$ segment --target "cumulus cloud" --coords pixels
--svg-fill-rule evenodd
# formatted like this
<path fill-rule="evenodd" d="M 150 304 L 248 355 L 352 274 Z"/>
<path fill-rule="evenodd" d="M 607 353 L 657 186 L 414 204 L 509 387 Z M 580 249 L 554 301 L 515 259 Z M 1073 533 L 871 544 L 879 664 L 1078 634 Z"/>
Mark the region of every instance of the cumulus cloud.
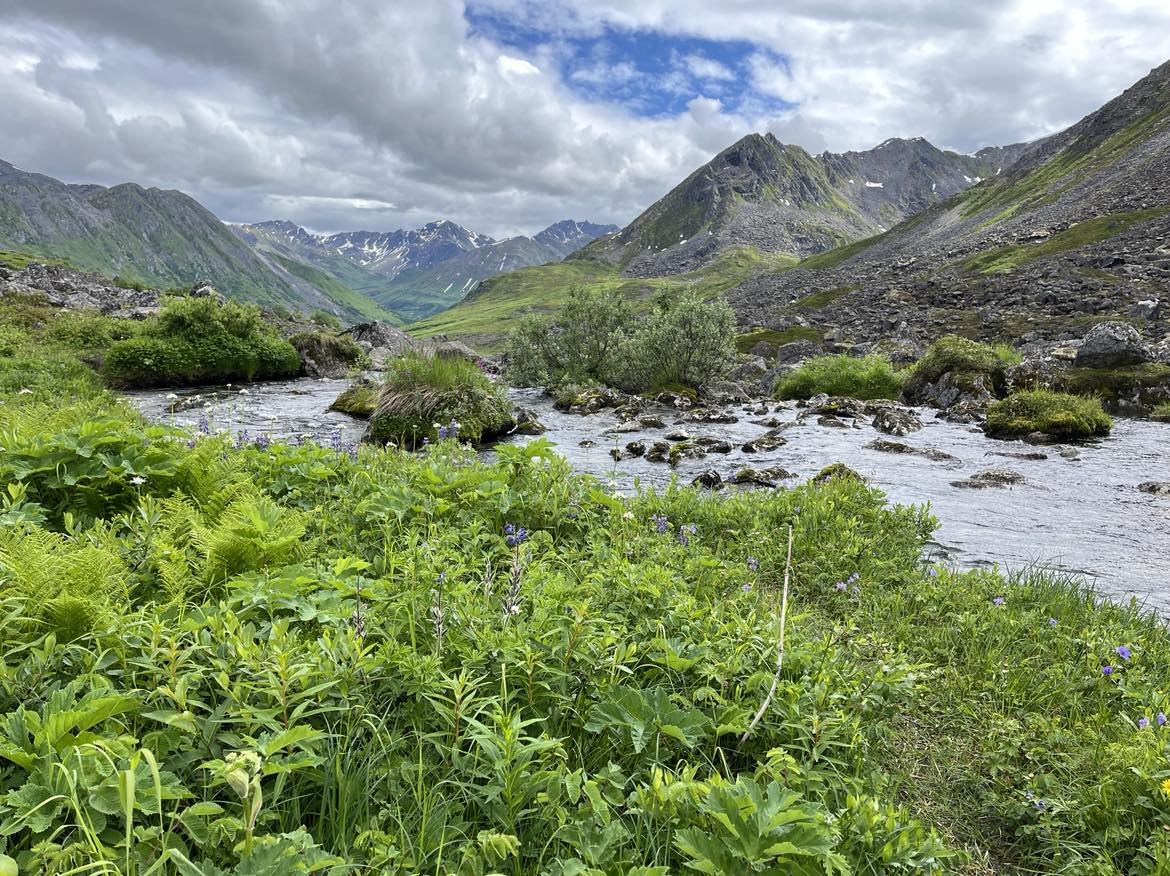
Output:
<path fill-rule="evenodd" d="M 890 136 L 924 136 L 941 146 L 965 150 L 1038 137 L 1071 123 L 1165 59 L 1170 10 L 1162 0 L 1117 0 L 1092 5 L 1052 0 L 988 0 L 974 5 L 924 0 L 741 0 L 731 3 L 702 0 L 476 0 L 476 6 L 527 26 L 541 37 L 521 47 L 469 29 L 463 0 L 430 0 L 425 4 L 378 0 L 205 0 L 197 5 L 130 0 L 7 0 L 0 15 L 0 88 L 5 96 L 0 158 L 62 178 L 112 183 L 128 179 L 187 191 L 233 222 L 285 216 L 317 229 L 409 227 L 442 217 L 497 235 L 529 231 L 566 216 L 624 223 L 717 151 L 750 131 L 768 131 L 811 150 L 867 148 Z M 607 32 L 654 33 L 681 46 L 658 86 L 681 96 L 677 112 L 646 112 L 638 104 L 639 60 L 605 51 Z M 759 49 L 740 70 L 687 45 L 694 38 L 752 44 Z M 586 33 L 598 39 L 596 52 L 565 70 L 564 41 Z M 626 87 L 625 98 L 589 92 L 588 84 Z M 745 86 L 733 101 L 727 88 Z"/>

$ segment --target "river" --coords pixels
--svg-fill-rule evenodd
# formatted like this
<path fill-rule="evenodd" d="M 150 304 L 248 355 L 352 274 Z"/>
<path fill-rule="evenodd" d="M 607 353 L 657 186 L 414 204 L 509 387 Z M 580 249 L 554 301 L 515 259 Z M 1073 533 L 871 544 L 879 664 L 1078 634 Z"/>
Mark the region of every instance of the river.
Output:
<path fill-rule="evenodd" d="M 846 429 L 818 426 L 814 418 L 784 431 L 787 444 L 767 452 L 745 454 L 739 446 L 766 433 L 766 427 L 750 423 L 761 418 L 738 408 L 729 409 L 740 421 L 726 424 L 674 423 L 680 414 L 666 408 L 649 411 L 665 418 L 667 426 L 613 436 L 603 434 L 618 423 L 612 411 L 583 416 L 559 412 L 536 390 L 512 390 L 516 402 L 535 411 L 548 430 L 545 435 L 576 469 L 615 481 L 617 489 L 664 485 L 675 475 L 687 483 L 700 472 L 713 468 L 727 480 L 744 466 L 760 469 L 778 465 L 804 478 L 839 460 L 882 489 L 895 504 L 929 504 L 941 523 L 932 549 L 940 560 L 965 567 L 996 566 L 1008 571 L 1039 565 L 1085 576 L 1114 597 L 1134 596 L 1163 613 L 1170 613 L 1170 499 L 1138 492 L 1139 482 L 1170 479 L 1170 425 L 1119 418 L 1109 439 L 1077 446 L 1062 456 L 1060 447 L 1038 447 L 989 439 L 976 427 L 937 420 L 931 411 L 919 412 L 925 428 L 897 441 L 918 448 L 934 448 L 956 458 L 947 462 L 868 449 L 864 445 L 885 436 L 869 425 Z M 359 441 L 365 423 L 326 408 L 349 383 L 344 380 L 298 380 L 211 389 L 131 392 L 125 395 L 149 418 L 195 429 L 204 415 L 213 429 L 283 438 L 312 438 L 322 443 Z M 614 462 L 609 451 L 634 439 L 652 443 L 674 428 L 735 444 L 733 452 L 684 461 L 676 468 L 638 458 Z M 1010 469 L 1025 476 L 1023 485 L 972 490 L 951 485 L 987 468 Z M 798 411 L 772 404 L 769 415 L 783 421 L 795 420 Z M 1024 459 L 1005 454 L 1037 454 L 1043 459 Z"/>

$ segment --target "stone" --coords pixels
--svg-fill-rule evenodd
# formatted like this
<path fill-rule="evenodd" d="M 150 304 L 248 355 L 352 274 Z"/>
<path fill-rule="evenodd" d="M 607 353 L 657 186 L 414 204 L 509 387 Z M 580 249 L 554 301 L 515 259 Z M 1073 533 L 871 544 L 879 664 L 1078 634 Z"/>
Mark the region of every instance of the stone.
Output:
<path fill-rule="evenodd" d="M 704 458 L 707 454 L 705 449 L 698 445 L 690 442 L 682 442 L 671 445 L 668 456 L 668 461 L 672 467 L 679 465 L 682 461 L 690 459 L 699 459 Z"/>
<path fill-rule="evenodd" d="M 1075 363 L 1076 367 L 1101 368 L 1113 368 L 1144 363 L 1150 359 L 1151 355 L 1139 332 L 1127 323 L 1110 321 L 1097 324 L 1087 333 L 1077 353 Z"/>
<path fill-rule="evenodd" d="M 768 452 L 786 444 L 787 440 L 779 435 L 771 434 L 767 434 L 759 438 L 745 443 L 741 448 L 744 453 Z"/>
<path fill-rule="evenodd" d="M 715 469 L 707 469 L 692 480 L 692 486 L 716 490 L 721 489 L 724 485 L 722 476 Z"/>
<path fill-rule="evenodd" d="M 999 488 L 1020 485 L 1026 483 L 1024 476 L 1017 472 L 1006 469 L 989 469 L 971 476 L 964 480 L 950 482 L 953 487 L 974 489 L 993 488 Z"/>
<path fill-rule="evenodd" d="M 692 399 L 685 395 L 671 392 L 661 392 L 655 398 L 655 402 L 682 410 L 687 410 L 693 407 L 694 403 Z"/>
<path fill-rule="evenodd" d="M 664 462 L 668 459 L 671 449 L 671 445 L 664 441 L 657 441 L 645 452 L 645 460 L 653 462 Z"/>
<path fill-rule="evenodd" d="M 708 453 L 716 453 L 723 454 L 730 453 L 734 448 L 731 442 L 721 439 L 716 439 L 705 437 L 701 437 L 695 442 L 700 446 L 704 448 Z"/>
<path fill-rule="evenodd" d="M 626 454 L 630 457 L 642 457 L 646 455 L 647 451 L 645 442 L 639 441 L 634 441 L 626 444 L 625 449 Z"/>
<path fill-rule="evenodd" d="M 788 343 L 777 347 L 773 358 L 777 364 L 792 364 L 821 354 L 821 348 L 818 344 L 805 340 Z"/>
<path fill-rule="evenodd" d="M 734 424 L 739 422 L 739 418 L 728 412 L 711 411 L 707 412 L 695 413 L 689 415 L 686 419 L 691 422 L 714 424 Z"/>
<path fill-rule="evenodd" d="M 1157 298 L 1135 302 L 1126 313 L 1129 318 L 1149 320 L 1155 320 L 1159 318 L 1161 313 L 1160 302 Z"/>
<path fill-rule="evenodd" d="M 837 417 L 832 415 L 822 415 L 817 418 L 817 424 L 824 427 L 847 429 L 849 425 Z"/>
<path fill-rule="evenodd" d="M 516 407 L 514 414 L 515 425 L 512 431 L 516 434 L 533 436 L 543 434 L 547 429 L 537 416 L 535 412 L 528 408 Z"/>
<path fill-rule="evenodd" d="M 759 380 L 768 373 L 768 365 L 762 357 L 755 356 L 736 366 L 728 375 L 729 380 L 739 383 L 751 383 Z"/>
<path fill-rule="evenodd" d="M 852 480 L 863 483 L 864 479 L 861 475 L 843 463 L 838 462 L 829 465 L 824 468 L 812 479 L 813 483 L 819 484 L 823 484 L 833 480 Z"/>
<path fill-rule="evenodd" d="M 761 470 L 745 467 L 738 470 L 733 479 L 734 483 L 741 485 L 749 485 L 770 488 L 774 488 L 779 484 L 785 481 L 796 481 L 796 475 L 784 469 L 776 467 Z"/>
<path fill-rule="evenodd" d="M 1157 496 L 1170 496 L 1170 483 L 1164 482 L 1143 482 L 1137 486 L 1141 492 Z"/>
<path fill-rule="evenodd" d="M 372 367 L 376 370 L 382 370 L 387 362 L 418 349 L 415 340 L 398 328 L 383 322 L 358 323 L 341 333 L 350 337 L 369 355 Z"/>
<path fill-rule="evenodd" d="M 777 352 L 776 347 L 769 342 L 761 340 L 754 345 L 750 351 L 751 355 L 767 360 L 775 357 Z"/>
<path fill-rule="evenodd" d="M 935 461 L 958 461 L 957 457 L 937 449 L 928 447 L 924 448 L 915 447 L 899 442 L 890 441 L 885 439 L 878 439 L 865 445 L 865 448 L 881 452 L 898 454 L 919 456 Z"/>
<path fill-rule="evenodd" d="M 872 424 L 879 431 L 901 437 L 921 429 L 923 424 L 916 414 L 911 410 L 890 408 L 876 412 Z"/>
<path fill-rule="evenodd" d="M 691 440 L 692 436 L 686 431 L 682 429 L 673 429 L 665 434 L 664 436 L 666 440 L 671 441 L 683 442 Z"/>
<path fill-rule="evenodd" d="M 666 428 L 666 423 L 661 417 L 652 415 L 650 416 L 644 416 L 639 419 L 639 423 L 645 428 Z"/>

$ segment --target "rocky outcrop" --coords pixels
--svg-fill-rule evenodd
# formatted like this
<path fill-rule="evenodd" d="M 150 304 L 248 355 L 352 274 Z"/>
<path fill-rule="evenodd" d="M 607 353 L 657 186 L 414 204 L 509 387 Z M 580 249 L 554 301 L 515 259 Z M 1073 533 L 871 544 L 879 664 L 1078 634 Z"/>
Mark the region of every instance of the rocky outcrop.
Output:
<path fill-rule="evenodd" d="M 157 313 L 160 306 L 160 293 L 154 290 L 121 286 L 95 274 L 83 273 L 67 267 L 37 263 L 32 263 L 18 270 L 0 267 L 0 298 L 9 296 L 29 297 L 40 300 L 51 306 L 72 310 L 95 310 L 109 317 L 142 320 Z"/>
<path fill-rule="evenodd" d="M 1017 472 L 1006 469 L 989 469 L 971 476 L 964 480 L 954 481 L 950 484 L 955 487 L 971 489 L 1000 488 L 1021 485 L 1026 483 L 1024 476 Z"/>
<path fill-rule="evenodd" d="M 351 337 L 368 356 L 374 369 L 384 368 L 387 362 L 418 349 L 415 340 L 399 329 L 385 322 L 358 323 L 342 333 Z"/>

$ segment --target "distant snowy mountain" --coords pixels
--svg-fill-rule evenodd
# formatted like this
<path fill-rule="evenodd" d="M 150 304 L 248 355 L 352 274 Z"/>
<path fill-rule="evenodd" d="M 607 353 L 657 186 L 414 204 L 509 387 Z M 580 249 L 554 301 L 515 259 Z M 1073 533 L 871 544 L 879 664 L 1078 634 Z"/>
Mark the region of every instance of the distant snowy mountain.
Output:
<path fill-rule="evenodd" d="M 405 318 L 418 319 L 455 304 L 482 280 L 504 271 L 561 260 L 598 237 L 617 228 L 564 219 L 532 237 L 521 236 L 498 241 L 448 221 L 432 222 L 418 229 L 387 232 L 355 231 L 318 236 L 288 221 L 269 221 L 237 227 L 236 233 L 256 250 L 310 263 Z"/>

